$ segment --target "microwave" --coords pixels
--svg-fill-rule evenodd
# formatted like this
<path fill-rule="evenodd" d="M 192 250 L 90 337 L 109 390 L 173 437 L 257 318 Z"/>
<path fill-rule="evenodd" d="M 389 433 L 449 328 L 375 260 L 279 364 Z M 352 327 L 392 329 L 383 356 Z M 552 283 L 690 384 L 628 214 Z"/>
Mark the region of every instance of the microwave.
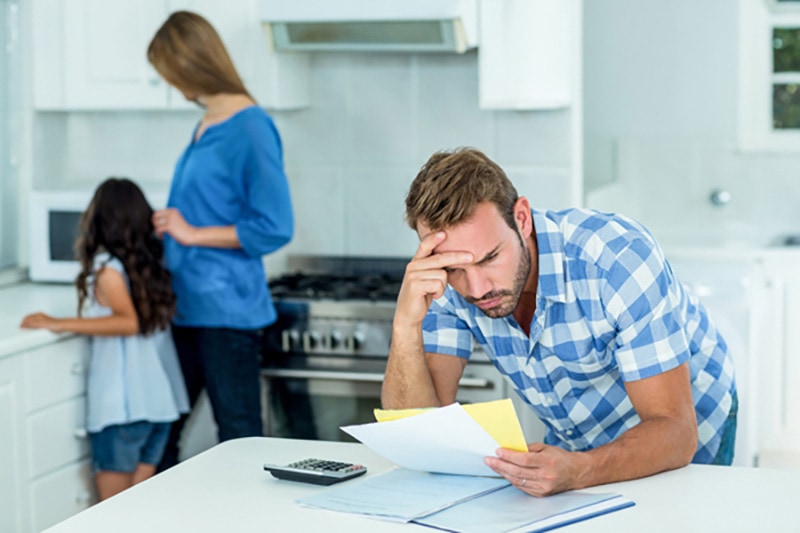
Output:
<path fill-rule="evenodd" d="M 30 195 L 29 214 L 29 277 L 31 281 L 73 283 L 80 271 L 80 265 L 75 255 L 74 246 L 78 236 L 80 219 L 94 195 L 94 189 L 90 190 L 32 191 Z M 148 192 L 143 191 L 154 210 L 166 206 L 167 193 L 163 191 Z"/>

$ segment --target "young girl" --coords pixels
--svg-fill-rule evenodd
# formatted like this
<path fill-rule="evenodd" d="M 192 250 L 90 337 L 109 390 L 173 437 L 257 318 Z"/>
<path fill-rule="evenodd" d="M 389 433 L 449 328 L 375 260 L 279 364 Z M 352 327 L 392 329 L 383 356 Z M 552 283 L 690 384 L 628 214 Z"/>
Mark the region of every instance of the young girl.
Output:
<path fill-rule="evenodd" d="M 163 453 L 172 422 L 188 410 L 188 399 L 169 328 L 175 309 L 175 297 L 171 289 L 170 275 L 163 265 L 163 247 L 151 222 L 153 212 L 140 189 L 129 179 L 110 178 L 99 186 L 89 206 L 82 216 L 76 250 L 82 269 L 76 281 L 79 299 L 78 318 L 55 318 L 42 313 L 27 315 L 22 322 L 22 328 L 44 328 L 56 332 L 71 332 L 91 336 L 91 356 L 88 377 L 88 403 L 87 426 L 90 438 L 95 479 L 99 498 L 103 500 L 153 475 Z"/>

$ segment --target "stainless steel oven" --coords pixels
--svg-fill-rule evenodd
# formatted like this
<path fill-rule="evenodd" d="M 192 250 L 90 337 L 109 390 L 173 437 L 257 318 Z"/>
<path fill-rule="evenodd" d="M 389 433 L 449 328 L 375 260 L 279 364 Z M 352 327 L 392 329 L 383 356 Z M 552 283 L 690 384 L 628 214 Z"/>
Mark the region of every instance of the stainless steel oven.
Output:
<path fill-rule="evenodd" d="M 299 271 L 270 283 L 279 313 L 278 321 L 265 331 L 262 372 L 265 430 L 268 436 L 330 440 L 350 440 L 340 426 L 374 421 L 373 410 L 380 407 L 380 394 L 388 355 L 395 301 L 406 262 L 402 260 L 367 258 L 318 258 L 303 256 L 289 259 L 303 268 Z M 482 352 L 477 352 L 467 366 L 459 388 L 458 400 L 463 403 L 486 401 L 506 397 L 504 380 Z"/>

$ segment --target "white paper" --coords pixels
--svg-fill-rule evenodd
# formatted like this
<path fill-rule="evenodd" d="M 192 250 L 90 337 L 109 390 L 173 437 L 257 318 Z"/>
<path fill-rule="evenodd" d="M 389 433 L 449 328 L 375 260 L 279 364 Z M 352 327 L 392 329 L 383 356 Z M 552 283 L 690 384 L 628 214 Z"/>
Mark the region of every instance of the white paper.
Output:
<path fill-rule="evenodd" d="M 396 420 L 340 427 L 346 432 L 376 452 L 398 465 L 413 470 L 453 474 L 500 477 L 484 463 L 485 456 L 494 456 L 499 445 L 458 403 L 416 415 Z"/>

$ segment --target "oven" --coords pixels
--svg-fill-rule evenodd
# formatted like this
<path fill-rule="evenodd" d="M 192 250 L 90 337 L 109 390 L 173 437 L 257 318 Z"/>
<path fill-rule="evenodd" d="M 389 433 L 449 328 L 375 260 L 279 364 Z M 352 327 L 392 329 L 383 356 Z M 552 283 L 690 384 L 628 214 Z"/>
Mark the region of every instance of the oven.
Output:
<path fill-rule="evenodd" d="M 267 436 L 341 441 L 352 440 L 339 426 L 374 422 L 373 410 L 380 407 L 380 394 L 389 351 L 396 296 L 403 276 L 406 260 L 378 258 L 341 258 L 310 256 L 291 256 L 288 264 L 295 267 L 291 274 L 272 280 L 270 285 L 278 312 L 278 321 L 265 330 L 261 373 L 264 407 L 264 425 Z M 458 402 L 465 403 L 494 400 L 506 397 L 505 381 L 482 352 L 476 352 L 466 368 L 459 387 Z"/>

